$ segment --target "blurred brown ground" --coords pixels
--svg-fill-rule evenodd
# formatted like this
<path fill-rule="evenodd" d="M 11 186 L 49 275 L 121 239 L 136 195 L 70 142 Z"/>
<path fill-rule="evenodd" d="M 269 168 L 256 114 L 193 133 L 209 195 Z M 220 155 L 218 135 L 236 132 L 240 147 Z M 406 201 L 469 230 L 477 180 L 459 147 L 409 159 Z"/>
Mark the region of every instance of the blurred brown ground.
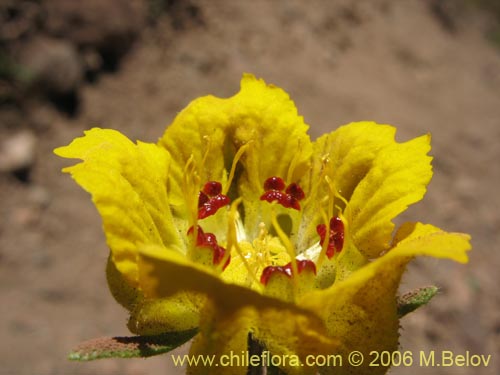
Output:
<path fill-rule="evenodd" d="M 433 223 L 447 230 L 472 233 L 474 246 L 468 266 L 433 259 L 415 260 L 406 276 L 402 291 L 428 284 L 438 285 L 442 292 L 430 305 L 403 319 L 401 347 L 414 353 L 445 350 L 493 355 L 492 363 L 486 368 L 394 368 L 391 374 L 500 374 L 500 248 L 500 201 L 498 191 L 500 180 L 500 48 L 485 37 L 489 15 L 466 6 L 456 7 L 453 2 L 380 0 L 364 1 L 171 1 L 104 1 L 105 10 L 88 1 L 100 11 L 71 8 L 70 1 L 54 1 L 20 2 L 27 5 L 16 13 L 13 1 L 7 10 L 0 47 L 9 46 L 7 53 L 40 70 L 35 82 L 20 70 L 0 60 L 5 78 L 15 74 L 14 83 L 0 82 L 0 138 L 4 145 L 21 131 L 28 135 L 26 160 L 0 173 L 0 374 L 182 374 L 182 370 L 173 368 L 168 355 L 146 360 L 107 360 L 90 363 L 73 363 L 66 360 L 67 351 L 83 340 L 104 335 L 127 335 L 126 313 L 108 294 L 104 272 L 107 251 L 99 218 L 87 194 L 59 170 L 69 162 L 55 157 L 51 152 L 94 125 L 120 130 L 133 140 L 155 141 L 174 117 L 191 99 L 208 93 L 227 97 L 237 92 L 242 72 L 250 72 L 287 90 L 310 126 L 313 138 L 350 121 L 369 120 L 397 125 L 399 141 L 429 132 L 433 135 L 434 177 L 425 200 L 408 211 L 402 219 Z M 56 55 L 49 62 L 36 59 Z M 12 24 L 24 18 L 28 24 Z"/>

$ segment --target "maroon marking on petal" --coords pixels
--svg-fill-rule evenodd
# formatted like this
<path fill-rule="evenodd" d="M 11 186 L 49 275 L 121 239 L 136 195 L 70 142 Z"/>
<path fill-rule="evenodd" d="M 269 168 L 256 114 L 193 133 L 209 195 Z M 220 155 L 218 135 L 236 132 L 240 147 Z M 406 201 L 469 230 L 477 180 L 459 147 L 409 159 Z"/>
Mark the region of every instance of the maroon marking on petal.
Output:
<path fill-rule="evenodd" d="M 218 245 L 216 237 L 213 233 L 205 233 L 200 226 L 197 226 L 198 230 L 197 233 L 197 237 L 196 246 L 210 248 L 213 250 L 213 264 L 216 265 L 220 263 L 224 257 L 226 250 L 224 247 Z M 187 235 L 190 235 L 194 233 L 194 228 L 193 226 L 188 229 Z M 230 255 L 223 267 L 223 270 L 229 265 L 230 261 Z"/>
<path fill-rule="evenodd" d="M 260 200 L 265 200 L 269 202 L 277 201 L 279 202 L 287 195 L 282 192 L 277 190 L 268 190 L 270 191 L 266 191 L 260 198 Z"/>
<path fill-rule="evenodd" d="M 299 275 L 303 270 L 309 270 L 313 272 L 316 276 L 316 266 L 314 262 L 310 260 L 297 260 L 297 266 Z"/>
<path fill-rule="evenodd" d="M 293 276 L 293 267 L 291 261 L 289 263 L 283 266 L 267 266 L 263 271 L 261 276 L 260 281 L 263 285 L 267 285 L 272 275 L 276 273 L 280 273 L 285 275 L 290 278 Z M 316 276 L 316 267 L 313 261 L 309 260 L 297 260 L 297 270 L 299 274 L 305 270 L 311 270 Z"/>
<path fill-rule="evenodd" d="M 207 233 L 205 234 L 204 235 L 204 240 L 203 244 L 198 244 L 200 245 L 204 245 L 212 247 L 212 246 L 217 245 L 217 241 L 216 236 L 212 233 Z"/>
<path fill-rule="evenodd" d="M 216 245 L 213 249 L 214 250 L 213 255 L 213 264 L 216 265 L 220 264 L 224 257 L 226 252 L 226 249 L 220 246 Z M 224 265 L 222 269 L 225 270 L 225 269 L 229 264 L 231 259 L 230 255 Z"/>
<path fill-rule="evenodd" d="M 218 195 L 222 192 L 222 186 L 220 182 L 214 181 L 209 181 L 204 185 L 203 190 L 204 193 L 211 197 Z"/>
<path fill-rule="evenodd" d="M 286 193 L 298 200 L 301 200 L 305 198 L 305 194 L 301 187 L 297 184 L 295 183 L 293 183 L 289 185 L 286 190 Z"/>
<path fill-rule="evenodd" d="M 285 192 L 282 191 L 285 189 L 285 184 L 283 180 L 279 177 L 274 176 L 267 179 L 264 184 L 264 188 L 266 191 L 261 195 L 260 200 L 264 200 L 270 202 L 270 203 L 276 201 L 281 205 L 286 208 L 292 208 L 297 210 L 301 209 L 299 201 L 300 200 L 304 199 L 305 195 L 303 191 L 298 184 L 294 183 L 291 184 L 287 187 Z"/>
<path fill-rule="evenodd" d="M 199 193 L 198 204 L 198 208 L 201 208 L 204 204 L 208 203 L 209 199 L 208 195 L 201 191 Z"/>
<path fill-rule="evenodd" d="M 329 259 L 333 257 L 335 253 L 339 253 L 343 249 L 344 237 L 344 224 L 339 217 L 332 217 L 330 221 L 330 228 L 328 238 L 328 246 L 327 244 L 326 254 Z M 321 224 L 316 227 L 317 232 L 320 237 L 320 244 L 322 247 L 326 237 L 326 224 Z"/>
<path fill-rule="evenodd" d="M 203 191 L 199 191 L 198 208 L 198 219 L 203 219 L 209 216 L 213 215 L 221 208 L 229 204 L 230 204 L 230 199 L 227 195 L 221 194 L 222 189 L 222 185 L 218 182 L 214 181 L 208 181 L 204 186 Z"/>
<path fill-rule="evenodd" d="M 300 204 L 298 200 L 296 198 L 289 194 L 286 194 L 282 196 L 282 197 L 278 202 L 283 206 L 286 208 L 294 208 L 292 209 L 300 210 Z"/>
<path fill-rule="evenodd" d="M 217 209 L 225 206 L 229 204 L 230 204 L 230 199 L 228 196 L 221 194 L 219 194 L 211 198 L 210 199 L 209 203 L 213 205 L 218 208 Z"/>
<path fill-rule="evenodd" d="M 317 224 L 316 230 L 318 234 L 320 237 L 320 244 L 322 245 L 325 239 L 326 233 L 326 225 L 324 224 L 319 224 L 318 226 Z"/>
<path fill-rule="evenodd" d="M 198 211 L 198 219 L 203 219 L 209 216 L 213 215 L 217 212 L 218 208 L 215 206 L 214 206 L 208 202 L 209 203 L 205 203 Z"/>
<path fill-rule="evenodd" d="M 285 275 L 290 278 L 291 278 L 292 275 L 291 268 L 290 268 L 286 266 L 267 266 L 263 271 L 261 276 L 260 281 L 263 285 L 267 285 L 272 274 L 276 273 L 280 273 Z"/>
<path fill-rule="evenodd" d="M 268 178 L 264 183 L 264 189 L 267 191 L 271 190 L 275 190 L 282 191 L 285 187 L 285 183 L 282 178 L 275 176 Z"/>
<path fill-rule="evenodd" d="M 203 246 L 205 243 L 205 239 L 206 235 L 200 226 L 198 224 L 197 229 L 197 234 L 196 245 L 199 246 Z M 194 232 L 194 228 L 192 225 L 188 230 L 187 234 L 188 236 L 193 234 Z"/>

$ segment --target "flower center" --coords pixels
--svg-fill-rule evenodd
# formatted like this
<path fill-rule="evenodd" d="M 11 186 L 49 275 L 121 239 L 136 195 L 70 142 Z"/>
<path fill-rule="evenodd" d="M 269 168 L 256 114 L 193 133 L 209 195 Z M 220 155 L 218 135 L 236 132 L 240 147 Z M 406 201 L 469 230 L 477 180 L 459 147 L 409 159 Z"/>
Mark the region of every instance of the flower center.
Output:
<path fill-rule="evenodd" d="M 305 200 L 306 194 L 297 182 L 287 181 L 278 176 L 271 176 L 263 182 L 263 191 L 258 200 L 270 203 L 270 209 L 264 209 L 262 213 L 267 212 L 268 220 L 274 235 L 269 234 L 265 224 L 261 222 L 258 237 L 252 240 L 248 239 L 238 211 L 242 198 L 238 198 L 233 201 L 226 195 L 235 176 L 236 166 L 248 145 L 244 145 L 239 149 L 234 159 L 227 181 L 223 184 L 218 181 L 212 180 L 205 182 L 199 191 L 200 181 L 194 165 L 186 164 L 185 190 L 186 198 L 197 193 L 197 204 L 190 199 L 185 202 L 192 210 L 190 227 L 186 233 L 191 239 L 190 259 L 213 267 L 220 272 L 224 272 L 224 278 L 242 283 L 253 288 L 264 288 L 265 292 L 280 297 L 283 290 L 287 291 L 283 298 L 294 298 L 304 290 L 304 285 L 308 288 L 316 284 L 316 274 L 325 258 L 331 259 L 342 250 L 344 242 L 344 224 L 341 218 L 333 215 L 333 194 L 329 194 L 329 198 L 325 211 L 323 204 L 318 205 L 324 222 L 316 226 L 316 231 L 319 236 L 318 242 L 308 249 L 296 249 L 290 237 L 290 228 L 282 227 L 277 212 L 283 208 L 301 211 L 301 201 L 309 202 L 317 196 L 313 194 Z M 227 222 L 227 234 L 220 230 L 222 222 Z M 291 165 L 287 180 L 293 175 L 293 165 Z M 222 246 L 218 240 L 213 231 L 222 239 Z M 226 213 L 217 214 L 222 208 Z M 289 216 L 298 217 L 291 211 Z"/>

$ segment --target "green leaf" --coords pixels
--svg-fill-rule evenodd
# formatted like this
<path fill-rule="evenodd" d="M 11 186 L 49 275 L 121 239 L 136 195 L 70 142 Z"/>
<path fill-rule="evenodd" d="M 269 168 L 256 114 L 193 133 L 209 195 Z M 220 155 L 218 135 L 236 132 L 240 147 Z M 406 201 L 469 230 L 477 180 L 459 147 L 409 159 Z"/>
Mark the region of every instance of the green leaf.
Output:
<path fill-rule="evenodd" d="M 399 297 L 397 302 L 398 306 L 398 315 L 400 318 L 422 306 L 426 304 L 437 294 L 438 290 L 437 286 L 429 286 L 425 287 L 418 288 L 403 295 Z"/>
<path fill-rule="evenodd" d="M 191 330 L 179 332 L 175 332 L 152 336 L 113 337 L 105 337 L 89 340 L 82 343 L 69 354 L 68 359 L 78 361 L 88 361 L 106 358 L 125 358 L 148 357 L 168 352 L 189 341 L 197 332 L 197 328 Z"/>

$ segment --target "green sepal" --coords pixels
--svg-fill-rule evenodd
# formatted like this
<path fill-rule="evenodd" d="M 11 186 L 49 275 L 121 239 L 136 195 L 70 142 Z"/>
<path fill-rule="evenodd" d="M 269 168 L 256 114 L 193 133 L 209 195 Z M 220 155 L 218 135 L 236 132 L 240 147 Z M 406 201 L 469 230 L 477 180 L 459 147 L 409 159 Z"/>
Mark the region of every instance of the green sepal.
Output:
<path fill-rule="evenodd" d="M 88 340 L 82 343 L 69 354 L 68 359 L 78 361 L 88 361 L 107 358 L 135 358 L 140 357 L 144 358 L 168 352 L 176 348 L 190 340 L 197 333 L 198 329 L 196 328 L 187 331 L 167 333 L 159 335 L 149 336 L 113 337 L 105 337 Z"/>
<path fill-rule="evenodd" d="M 418 288 L 403 295 L 399 297 L 397 301 L 398 313 L 399 318 L 404 316 L 422 306 L 427 304 L 438 292 L 438 288 L 435 286 L 428 286 L 424 287 Z"/>

